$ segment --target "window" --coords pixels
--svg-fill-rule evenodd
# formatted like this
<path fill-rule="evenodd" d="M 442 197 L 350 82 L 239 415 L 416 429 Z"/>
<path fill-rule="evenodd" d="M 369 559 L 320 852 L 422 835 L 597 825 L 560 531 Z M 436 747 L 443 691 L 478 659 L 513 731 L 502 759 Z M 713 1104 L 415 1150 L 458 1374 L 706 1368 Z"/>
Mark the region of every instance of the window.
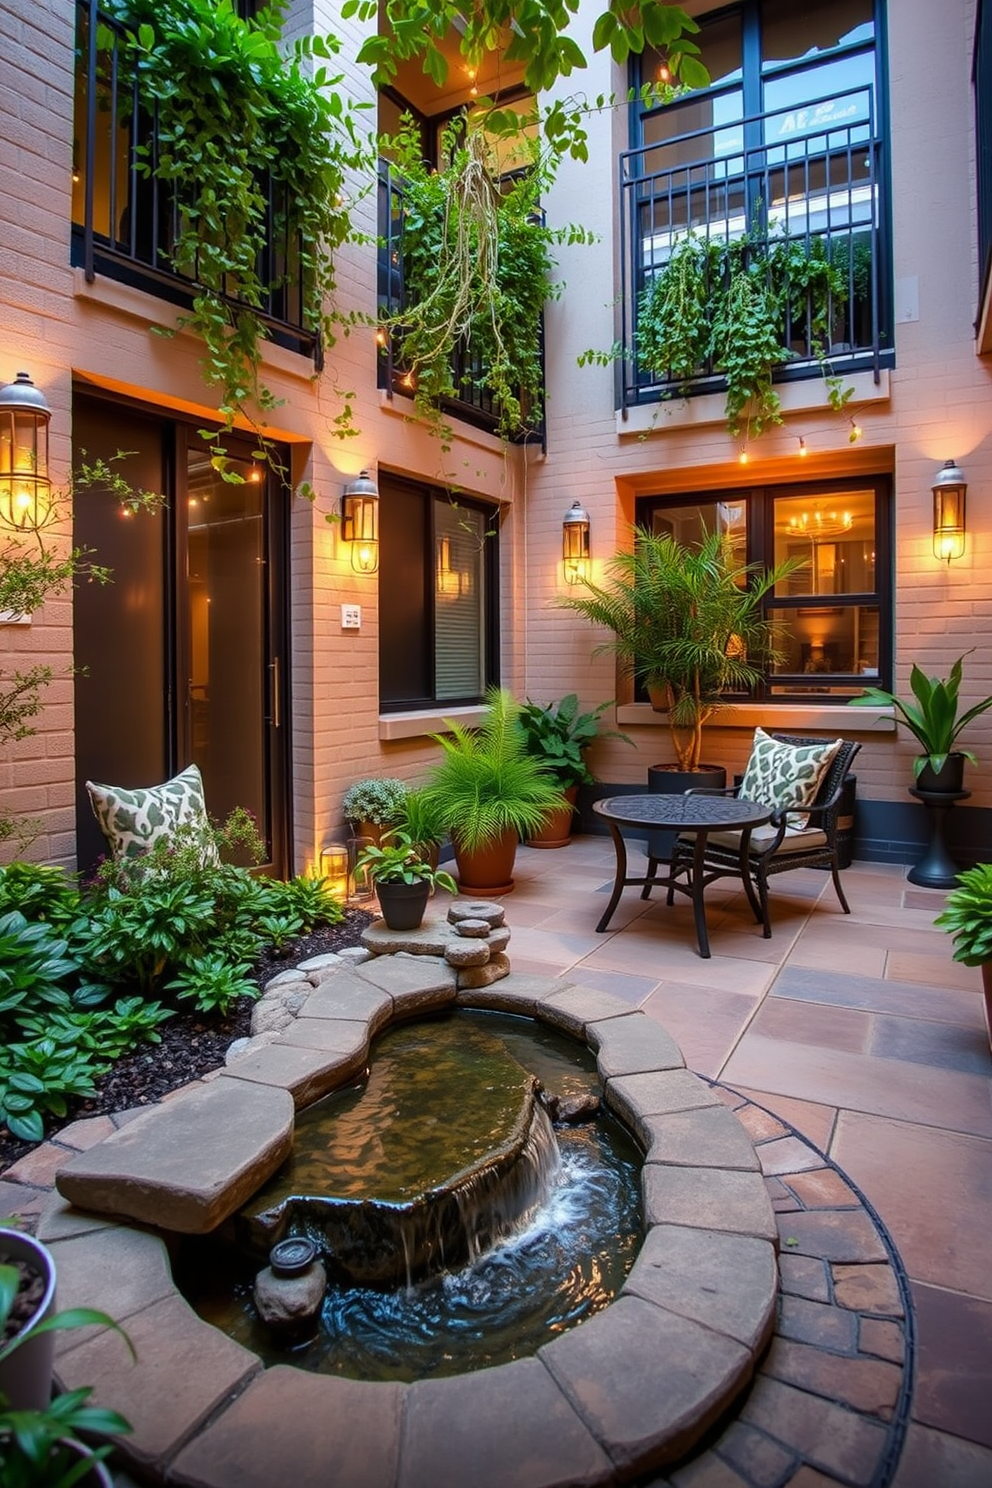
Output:
<path fill-rule="evenodd" d="M 439 489 L 380 473 L 379 671 L 381 708 L 388 711 L 446 704 L 468 704 L 481 701 L 487 687 L 498 680 L 498 541 L 495 509 Z"/>
<path fill-rule="evenodd" d="M 645 498 L 638 504 L 638 524 L 653 532 L 668 533 L 687 546 L 698 541 L 703 532 L 723 531 L 739 561 L 774 566 L 789 561 L 794 566 L 767 601 L 766 613 L 774 623 L 778 659 L 768 672 L 762 694 L 766 700 L 787 700 L 854 697 L 868 685 L 891 685 L 892 624 L 890 566 L 890 493 L 887 479 L 865 478 L 850 482 L 830 482 L 713 493 L 705 498 Z"/>

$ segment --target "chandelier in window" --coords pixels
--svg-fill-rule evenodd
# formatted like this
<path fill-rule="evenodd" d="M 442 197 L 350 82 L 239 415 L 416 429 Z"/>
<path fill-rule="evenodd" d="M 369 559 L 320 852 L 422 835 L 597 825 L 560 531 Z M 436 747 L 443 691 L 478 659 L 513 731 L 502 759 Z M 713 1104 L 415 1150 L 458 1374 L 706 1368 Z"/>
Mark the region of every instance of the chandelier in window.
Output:
<path fill-rule="evenodd" d="M 832 540 L 849 531 L 854 523 L 853 515 L 848 511 L 825 511 L 816 510 L 788 518 L 788 534 L 808 538 L 814 542 Z"/>

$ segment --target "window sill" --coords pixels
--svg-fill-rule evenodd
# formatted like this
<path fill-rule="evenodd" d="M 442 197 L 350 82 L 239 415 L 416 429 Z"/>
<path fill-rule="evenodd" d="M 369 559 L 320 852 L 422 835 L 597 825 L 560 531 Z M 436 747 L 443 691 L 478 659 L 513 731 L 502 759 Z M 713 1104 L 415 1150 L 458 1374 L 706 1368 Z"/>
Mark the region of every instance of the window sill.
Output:
<path fill-rule="evenodd" d="M 668 428 L 694 428 L 726 423 L 725 394 L 720 392 L 686 397 L 673 396 L 654 403 L 638 405 L 615 413 L 615 426 L 618 437 L 642 436 L 662 432 Z M 823 380 L 819 377 L 777 384 L 775 390 L 780 397 L 783 414 L 826 412 L 828 408 Z M 854 373 L 844 378 L 845 386 L 854 388 L 851 407 L 890 401 L 890 381 L 888 369 L 881 369 L 878 384 L 870 371 Z"/>
<path fill-rule="evenodd" d="M 771 731 L 792 731 L 809 729 L 834 732 L 844 735 L 894 732 L 897 727 L 893 708 L 855 708 L 844 705 L 834 706 L 805 703 L 776 705 L 766 704 L 730 704 L 720 709 L 704 726 L 708 729 L 715 727 L 747 728 L 759 726 Z M 668 714 L 654 710 L 648 702 L 618 706 L 616 714 L 618 726 L 668 727 Z"/>
<path fill-rule="evenodd" d="M 482 704 L 477 705 L 450 708 L 443 711 L 425 710 L 385 714 L 379 716 L 379 739 L 387 741 L 426 737 L 432 734 L 449 732 L 448 721 L 453 721 L 463 726 L 471 726 L 481 723 L 488 709 Z"/>

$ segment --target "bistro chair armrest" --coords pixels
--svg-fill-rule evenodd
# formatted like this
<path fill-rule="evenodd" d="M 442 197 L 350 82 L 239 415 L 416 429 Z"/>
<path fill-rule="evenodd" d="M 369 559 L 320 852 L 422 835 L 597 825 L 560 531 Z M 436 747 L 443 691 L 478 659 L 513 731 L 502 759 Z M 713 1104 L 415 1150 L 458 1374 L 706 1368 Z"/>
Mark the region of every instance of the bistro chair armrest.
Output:
<path fill-rule="evenodd" d="M 684 794 L 691 795 L 701 795 L 735 797 L 738 791 L 737 785 L 723 788 L 709 787 L 693 787 L 688 789 Z"/>

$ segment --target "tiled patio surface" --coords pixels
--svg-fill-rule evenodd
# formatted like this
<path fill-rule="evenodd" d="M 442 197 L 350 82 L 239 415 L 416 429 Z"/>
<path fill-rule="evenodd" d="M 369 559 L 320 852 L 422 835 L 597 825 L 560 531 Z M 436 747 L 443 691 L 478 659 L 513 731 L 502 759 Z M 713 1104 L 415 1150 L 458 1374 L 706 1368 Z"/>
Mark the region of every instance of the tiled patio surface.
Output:
<path fill-rule="evenodd" d="M 918 1367 L 909 1435 L 894 1488 L 990 1488 L 992 1476 L 992 1065 L 982 1012 L 980 972 L 953 963 L 949 937 L 932 927 L 944 895 L 908 884 L 903 866 L 857 863 L 843 873 L 852 915 L 842 915 L 828 874 L 804 869 L 771 881 L 773 938 L 764 941 L 743 897 L 729 881 L 713 884 L 706 895 L 712 957 L 705 961 L 696 954 L 690 903 L 682 897 L 669 909 L 660 890 L 644 903 L 637 888 L 627 888 L 607 933 L 594 931 L 613 878 L 614 853 L 609 838 L 585 837 L 558 851 L 519 850 L 514 893 L 505 899 L 513 969 L 554 975 L 609 992 L 657 1018 L 680 1043 L 689 1068 L 728 1084 L 785 1118 L 832 1158 L 864 1192 L 894 1237 L 910 1278 L 917 1323 Z M 630 874 L 638 874 L 639 844 L 630 842 Z"/>

